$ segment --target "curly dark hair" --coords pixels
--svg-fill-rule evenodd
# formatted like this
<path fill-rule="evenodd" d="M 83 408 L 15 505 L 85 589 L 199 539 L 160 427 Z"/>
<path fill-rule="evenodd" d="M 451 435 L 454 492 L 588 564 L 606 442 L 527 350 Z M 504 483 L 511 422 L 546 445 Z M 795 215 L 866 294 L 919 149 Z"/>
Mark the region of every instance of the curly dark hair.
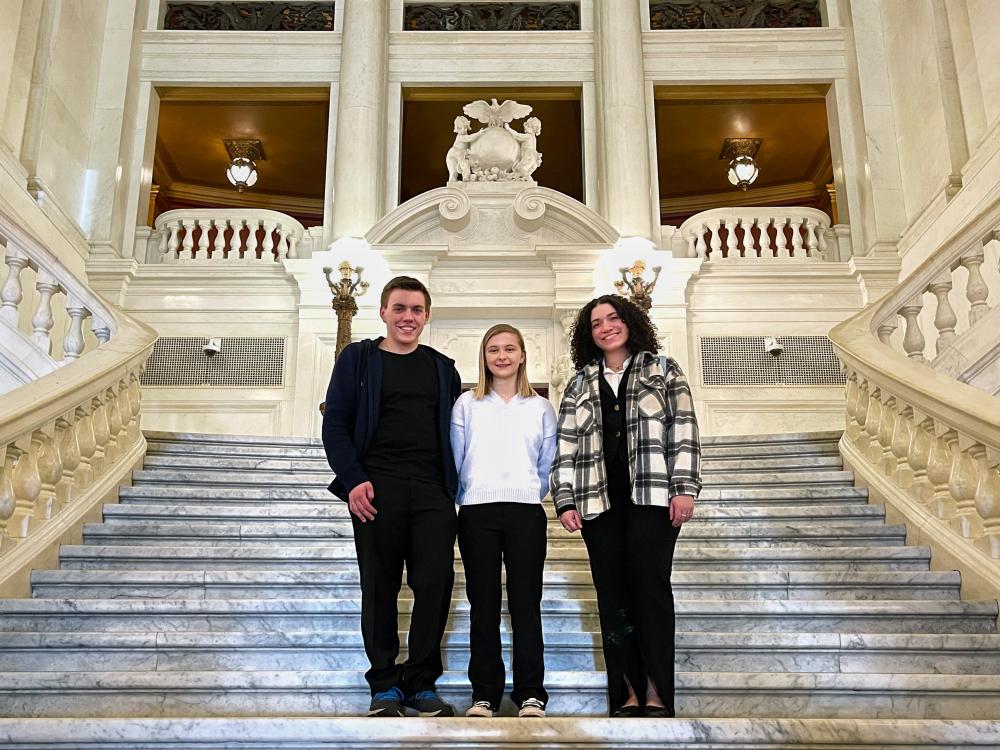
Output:
<path fill-rule="evenodd" d="M 660 349 L 656 328 L 644 311 L 628 299 L 616 294 L 609 294 L 593 299 L 581 308 L 574 323 L 570 339 L 572 360 L 577 370 L 602 358 L 603 352 L 594 341 L 591 329 L 591 314 L 594 308 L 601 304 L 609 304 L 616 310 L 628 329 L 627 347 L 631 355 L 645 350 L 655 354 Z"/>

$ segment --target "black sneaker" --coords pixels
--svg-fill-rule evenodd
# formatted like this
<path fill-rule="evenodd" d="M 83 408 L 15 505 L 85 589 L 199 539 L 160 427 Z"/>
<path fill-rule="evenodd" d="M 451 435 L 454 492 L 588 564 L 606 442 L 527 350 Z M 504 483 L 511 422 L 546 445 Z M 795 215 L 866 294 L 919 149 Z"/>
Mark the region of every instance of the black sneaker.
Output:
<path fill-rule="evenodd" d="M 372 717 L 401 717 L 405 716 L 402 703 L 404 696 L 401 690 L 397 686 L 385 691 L 377 693 L 373 696 L 367 716 Z"/>
<path fill-rule="evenodd" d="M 406 700 L 406 706 L 415 709 L 421 717 L 453 717 L 455 714 L 454 708 L 450 705 L 446 703 L 432 690 L 425 690 L 417 693 Z"/>

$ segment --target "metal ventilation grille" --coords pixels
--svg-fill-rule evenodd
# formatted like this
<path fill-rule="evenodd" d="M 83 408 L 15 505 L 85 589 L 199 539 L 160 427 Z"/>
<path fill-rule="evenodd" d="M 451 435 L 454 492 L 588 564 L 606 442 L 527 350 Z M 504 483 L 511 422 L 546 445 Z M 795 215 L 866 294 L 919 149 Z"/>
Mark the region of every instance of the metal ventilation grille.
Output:
<path fill-rule="evenodd" d="M 142 386 L 151 387 L 176 387 L 204 385 L 222 387 L 282 387 L 285 355 L 285 339 L 266 337 L 222 337 L 220 353 L 210 358 L 203 353 L 206 337 L 161 337 L 156 342 L 141 379 Z"/>
<path fill-rule="evenodd" d="M 703 382 L 705 386 L 792 385 L 840 385 L 846 382 L 829 339 L 824 336 L 788 336 L 776 338 L 785 349 L 779 357 L 773 357 L 764 350 L 764 336 L 700 337 Z"/>

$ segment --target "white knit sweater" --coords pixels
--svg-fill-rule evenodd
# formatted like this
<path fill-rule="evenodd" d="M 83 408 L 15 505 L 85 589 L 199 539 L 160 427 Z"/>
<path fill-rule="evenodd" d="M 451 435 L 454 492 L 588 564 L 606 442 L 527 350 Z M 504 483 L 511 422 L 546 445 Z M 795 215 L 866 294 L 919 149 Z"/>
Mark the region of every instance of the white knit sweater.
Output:
<path fill-rule="evenodd" d="M 547 492 L 549 475 L 555 452 L 556 420 L 555 410 L 548 400 L 536 395 L 527 398 L 517 396 L 507 403 L 494 392 L 477 401 L 470 390 L 461 396 L 453 407 L 451 425 L 451 441 L 461 484 L 455 501 L 460 505 L 468 505 L 501 502 L 540 503 Z"/>

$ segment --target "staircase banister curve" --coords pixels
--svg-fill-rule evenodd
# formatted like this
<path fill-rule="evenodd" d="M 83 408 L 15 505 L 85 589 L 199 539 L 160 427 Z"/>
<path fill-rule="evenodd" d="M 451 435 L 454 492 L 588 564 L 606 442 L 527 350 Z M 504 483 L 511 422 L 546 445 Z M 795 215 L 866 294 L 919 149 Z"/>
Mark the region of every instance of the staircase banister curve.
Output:
<path fill-rule="evenodd" d="M 808 207 L 786 206 L 753 206 L 749 207 L 728 207 L 711 209 L 697 213 L 683 222 L 678 229 L 678 234 L 686 239 L 692 227 L 702 226 L 711 219 L 738 219 L 750 217 L 757 218 L 767 218 L 769 222 L 774 219 L 796 217 L 814 220 L 819 227 L 827 228 L 831 226 L 831 219 L 824 211 Z"/>

